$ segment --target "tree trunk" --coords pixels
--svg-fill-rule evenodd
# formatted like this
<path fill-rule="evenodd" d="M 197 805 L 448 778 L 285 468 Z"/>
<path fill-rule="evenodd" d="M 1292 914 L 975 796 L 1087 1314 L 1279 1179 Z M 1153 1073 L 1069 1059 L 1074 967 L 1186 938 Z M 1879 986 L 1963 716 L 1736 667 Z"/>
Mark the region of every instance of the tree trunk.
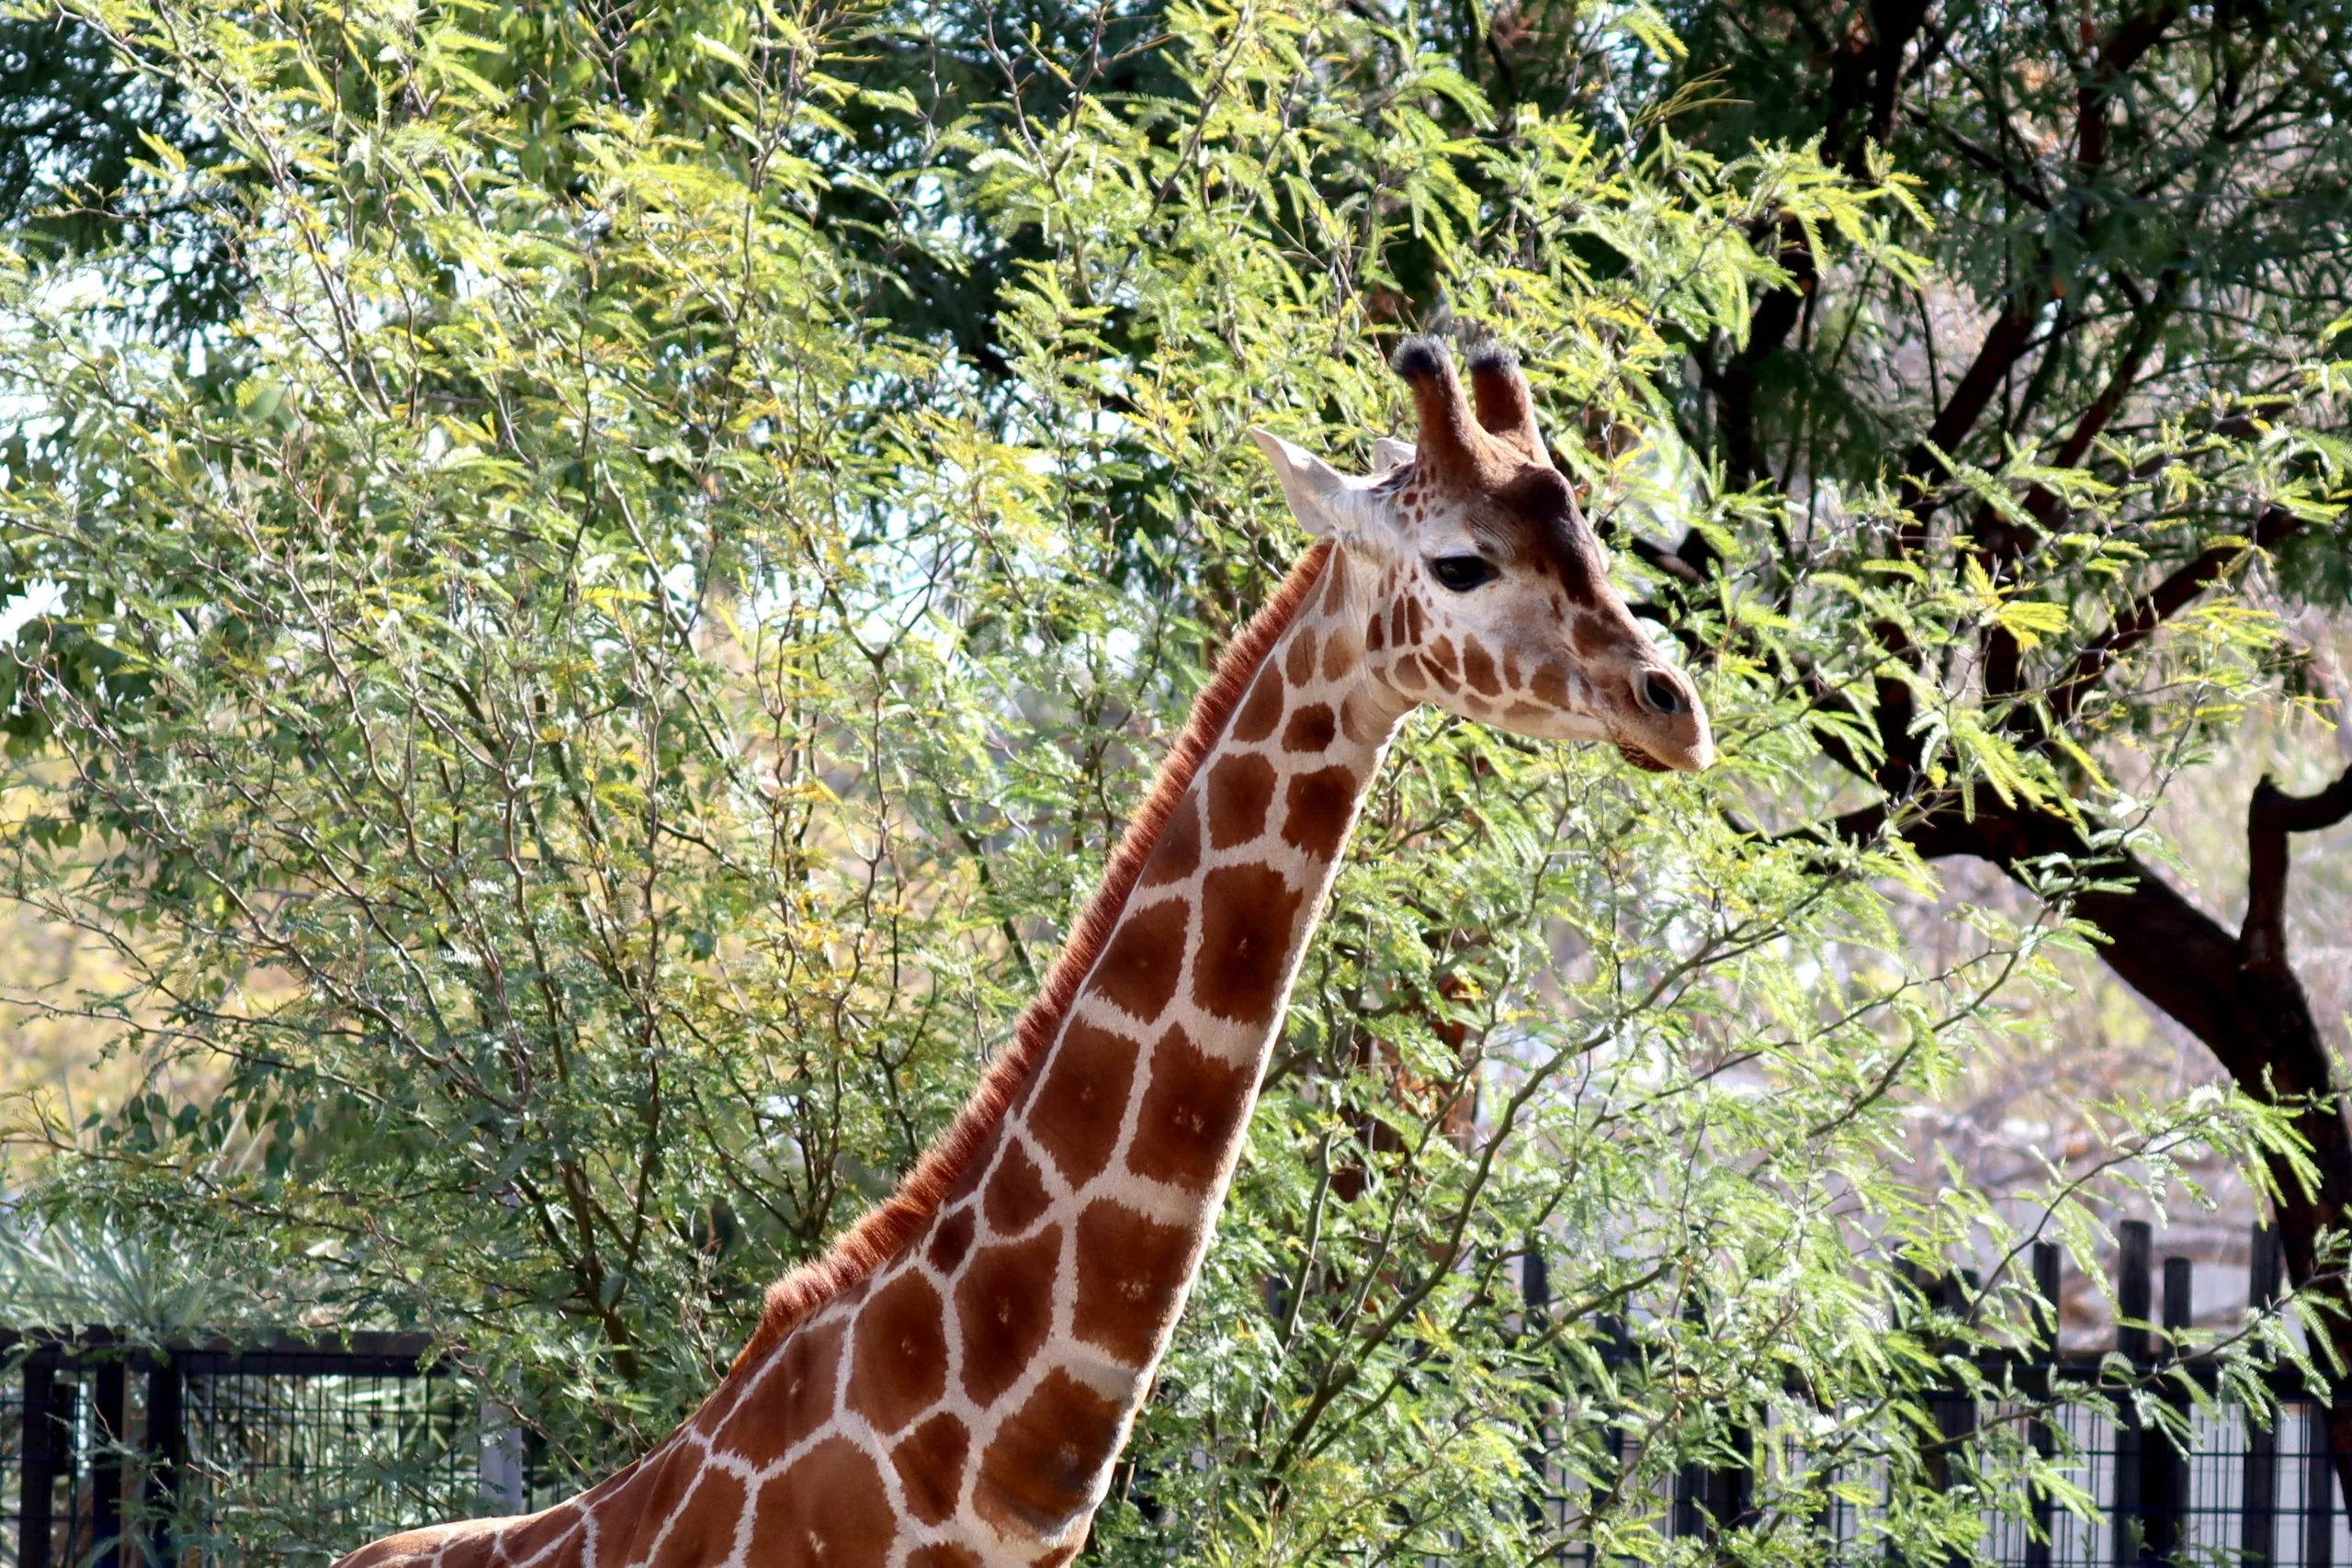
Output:
<path fill-rule="evenodd" d="M 2293 1281 L 2352 1310 L 2352 1293 L 2340 1269 L 2320 1275 L 2322 1239 L 2344 1233 L 2352 1205 L 2352 1135 L 2331 1080 L 2329 1059 L 2307 997 L 2287 957 L 2283 920 L 2290 836 L 2333 825 L 2352 812 L 2352 771 L 2324 792 L 2303 798 L 2284 795 L 2265 779 L 2256 791 L 2247 814 L 2251 867 L 2246 927 L 2235 937 L 2135 858 L 2125 854 L 2113 868 L 2128 887 L 2079 895 L 2074 908 L 2106 934 L 2099 953 L 2114 973 L 2207 1045 L 2242 1089 L 2268 1101 L 2311 1097 L 2294 1117 L 2318 1174 L 2311 1189 L 2282 1159 L 2270 1161 L 2277 1222 Z M 2073 824 L 2053 813 L 1980 811 L 1973 822 L 1945 812 L 1906 830 L 1905 837 L 1928 858 L 1971 855 L 1988 860 L 2027 886 L 2024 867 L 2039 857 L 2063 852 L 2087 863 L 2097 857 Z M 2352 1386 L 2337 1382 L 2329 1414 L 2333 1454 L 2346 1506 L 2352 1508 Z M 2352 1311 L 2318 1317 L 2340 1361 L 2352 1366 Z"/>

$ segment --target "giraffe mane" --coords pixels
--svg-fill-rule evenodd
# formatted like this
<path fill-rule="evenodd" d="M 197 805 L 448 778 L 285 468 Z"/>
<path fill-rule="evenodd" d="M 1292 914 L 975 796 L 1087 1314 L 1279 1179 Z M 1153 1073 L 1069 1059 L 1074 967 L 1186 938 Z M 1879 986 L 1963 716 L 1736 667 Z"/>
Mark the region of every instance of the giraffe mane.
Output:
<path fill-rule="evenodd" d="M 1098 886 L 1039 989 L 1018 1021 L 1012 1042 L 989 1067 L 950 1126 L 927 1147 L 892 1197 L 869 1209 L 820 1258 L 794 1269 L 769 1287 L 760 1325 L 733 1364 L 739 1370 L 779 1341 L 823 1303 L 862 1282 L 928 1225 L 955 1182 L 982 1148 L 1059 1032 L 1083 980 L 1101 955 L 1153 849 L 1172 813 L 1245 695 L 1255 672 L 1307 600 L 1332 550 L 1329 540 L 1318 540 L 1305 553 L 1269 601 L 1227 646 L 1159 771 L 1152 791 L 1133 814 Z"/>

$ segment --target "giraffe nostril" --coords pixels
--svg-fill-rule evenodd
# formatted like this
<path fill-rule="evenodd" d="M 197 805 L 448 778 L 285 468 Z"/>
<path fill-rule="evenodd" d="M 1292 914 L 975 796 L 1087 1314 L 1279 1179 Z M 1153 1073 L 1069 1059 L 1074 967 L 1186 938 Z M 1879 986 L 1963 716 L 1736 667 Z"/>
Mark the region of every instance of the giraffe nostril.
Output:
<path fill-rule="evenodd" d="M 1639 684 L 1639 690 L 1645 705 L 1657 714 L 1666 716 L 1674 716 L 1682 711 L 1683 702 L 1679 690 L 1670 679 L 1661 671 L 1651 671 L 1645 673 Z"/>

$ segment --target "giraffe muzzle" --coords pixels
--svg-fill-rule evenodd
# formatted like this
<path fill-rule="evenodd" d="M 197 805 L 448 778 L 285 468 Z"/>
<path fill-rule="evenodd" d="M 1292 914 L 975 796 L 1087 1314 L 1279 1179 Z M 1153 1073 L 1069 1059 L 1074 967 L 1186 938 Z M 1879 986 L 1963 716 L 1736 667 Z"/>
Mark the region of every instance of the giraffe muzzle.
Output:
<path fill-rule="evenodd" d="M 1663 664 L 1639 666 L 1631 673 L 1629 684 L 1641 719 L 1638 735 L 1618 739 L 1619 750 L 1628 760 L 1648 771 L 1701 772 L 1713 763 L 1714 752 L 1708 718 L 1688 675 Z"/>

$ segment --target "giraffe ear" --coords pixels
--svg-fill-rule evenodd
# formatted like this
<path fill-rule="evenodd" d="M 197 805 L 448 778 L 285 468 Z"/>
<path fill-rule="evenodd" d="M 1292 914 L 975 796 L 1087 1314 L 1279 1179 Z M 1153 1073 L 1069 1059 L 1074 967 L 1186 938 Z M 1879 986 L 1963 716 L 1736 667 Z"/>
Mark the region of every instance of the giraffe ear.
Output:
<path fill-rule="evenodd" d="M 1411 464 L 1415 459 L 1417 448 L 1411 444 L 1386 437 L 1377 437 L 1374 443 L 1375 470 L 1383 473 Z"/>
<path fill-rule="evenodd" d="M 1261 428 L 1250 432 L 1274 468 L 1295 517 L 1308 535 L 1318 537 L 1347 532 L 1342 522 L 1351 486 L 1349 481 L 1326 463 L 1299 447 Z"/>

